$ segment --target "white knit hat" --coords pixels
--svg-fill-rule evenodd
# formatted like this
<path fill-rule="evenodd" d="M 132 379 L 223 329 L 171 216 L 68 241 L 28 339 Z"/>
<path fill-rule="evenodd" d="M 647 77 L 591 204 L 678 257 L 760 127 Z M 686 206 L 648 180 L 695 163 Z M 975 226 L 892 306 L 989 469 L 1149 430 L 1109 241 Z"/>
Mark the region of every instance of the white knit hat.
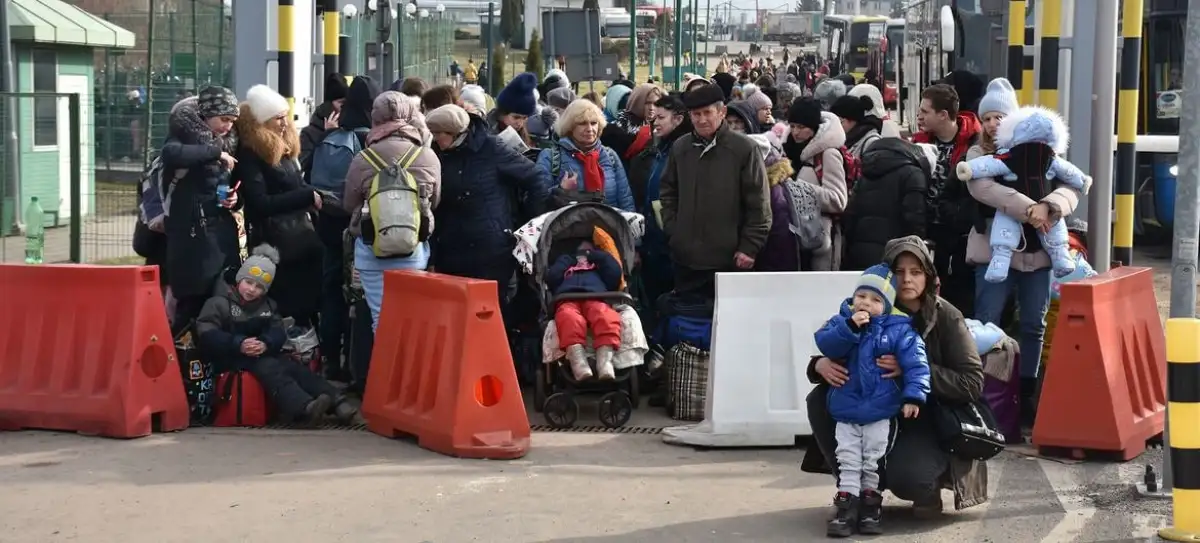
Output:
<path fill-rule="evenodd" d="M 260 84 L 252 87 L 247 91 L 246 100 L 252 116 L 257 123 L 264 123 L 274 118 L 289 113 L 290 107 L 286 99 L 268 86 Z"/>
<path fill-rule="evenodd" d="M 883 103 L 882 96 L 878 88 L 871 84 L 858 84 L 851 88 L 846 94 L 854 97 L 866 96 L 872 100 L 873 105 L 873 109 L 865 113 L 872 116 L 880 119 L 884 119 L 888 116 Z"/>
<path fill-rule="evenodd" d="M 998 112 L 1006 116 L 1013 114 L 1019 107 L 1016 93 L 1011 83 L 1006 78 L 997 78 L 989 82 L 986 93 L 980 101 L 977 110 L 981 117 L 990 112 Z"/>

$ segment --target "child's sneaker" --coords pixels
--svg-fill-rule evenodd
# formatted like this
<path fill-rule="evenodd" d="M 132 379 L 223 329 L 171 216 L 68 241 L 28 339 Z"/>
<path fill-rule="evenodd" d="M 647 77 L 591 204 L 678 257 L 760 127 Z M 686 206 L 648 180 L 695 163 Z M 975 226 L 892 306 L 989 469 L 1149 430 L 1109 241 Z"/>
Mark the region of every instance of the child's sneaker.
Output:
<path fill-rule="evenodd" d="M 859 498 L 847 492 L 838 492 L 835 497 L 834 504 L 836 512 L 833 518 L 828 521 L 827 528 L 827 537 L 842 538 L 851 536 L 857 524 L 859 509 Z"/>
<path fill-rule="evenodd" d="M 859 534 L 870 535 L 878 535 L 883 533 L 881 524 L 882 510 L 882 503 L 883 497 L 877 490 L 863 490 L 860 499 L 860 505 L 858 527 Z"/>
<path fill-rule="evenodd" d="M 305 414 L 309 423 L 316 425 L 324 422 L 325 414 L 329 411 L 333 404 L 333 398 L 326 394 L 321 394 L 307 404 L 305 410 Z"/>

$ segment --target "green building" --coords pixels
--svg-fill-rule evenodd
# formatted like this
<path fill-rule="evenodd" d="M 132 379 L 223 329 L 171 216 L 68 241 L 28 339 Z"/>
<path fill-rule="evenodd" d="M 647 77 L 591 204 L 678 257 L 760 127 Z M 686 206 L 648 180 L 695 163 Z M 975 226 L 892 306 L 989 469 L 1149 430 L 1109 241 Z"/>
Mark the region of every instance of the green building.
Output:
<path fill-rule="evenodd" d="M 128 49 L 134 46 L 134 34 L 61 0 L 10 0 L 8 14 L 15 59 L 17 92 L 77 93 L 81 96 L 80 129 L 82 185 L 82 213 L 89 216 L 95 208 L 95 170 L 94 59 L 96 49 L 113 48 Z M 69 149 L 71 129 L 68 119 L 67 97 L 20 98 L 18 133 L 20 149 L 20 180 L 7 180 L 7 169 L 0 169 L 0 178 L 5 178 L 0 188 L 0 235 L 12 235 L 16 209 L 23 209 L 35 195 L 46 212 L 46 226 L 68 224 L 71 203 Z M 0 162 L 7 160 L 7 153 L 0 153 Z M 0 139 L 0 150 L 7 143 Z M 31 218 L 21 217 L 23 223 Z"/>

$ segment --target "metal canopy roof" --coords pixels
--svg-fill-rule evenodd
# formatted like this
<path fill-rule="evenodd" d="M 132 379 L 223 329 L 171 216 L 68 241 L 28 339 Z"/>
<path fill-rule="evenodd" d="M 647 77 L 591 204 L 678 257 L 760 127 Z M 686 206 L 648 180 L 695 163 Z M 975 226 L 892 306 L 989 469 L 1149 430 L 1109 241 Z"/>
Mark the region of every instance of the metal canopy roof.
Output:
<path fill-rule="evenodd" d="M 40 43 L 74 45 L 99 48 L 130 48 L 134 46 L 135 38 L 133 33 L 98 17 L 78 7 L 69 4 L 62 0 L 11 0 L 8 14 L 11 31 L 11 38 L 15 41 L 31 41 Z"/>

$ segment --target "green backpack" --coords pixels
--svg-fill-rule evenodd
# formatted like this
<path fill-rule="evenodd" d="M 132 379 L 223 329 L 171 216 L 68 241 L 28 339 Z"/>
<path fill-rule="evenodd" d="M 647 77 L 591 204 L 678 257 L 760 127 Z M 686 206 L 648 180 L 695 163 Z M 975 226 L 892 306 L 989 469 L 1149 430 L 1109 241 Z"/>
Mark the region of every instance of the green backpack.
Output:
<path fill-rule="evenodd" d="M 423 150 L 420 146 L 414 146 L 392 164 L 388 164 L 372 149 L 363 150 L 362 155 L 375 172 L 370 182 L 368 195 L 363 208 L 361 228 L 364 243 L 372 247 L 373 254 L 379 258 L 392 258 L 409 256 L 415 251 L 421 240 L 422 221 L 419 188 L 415 178 L 408 169 Z"/>

